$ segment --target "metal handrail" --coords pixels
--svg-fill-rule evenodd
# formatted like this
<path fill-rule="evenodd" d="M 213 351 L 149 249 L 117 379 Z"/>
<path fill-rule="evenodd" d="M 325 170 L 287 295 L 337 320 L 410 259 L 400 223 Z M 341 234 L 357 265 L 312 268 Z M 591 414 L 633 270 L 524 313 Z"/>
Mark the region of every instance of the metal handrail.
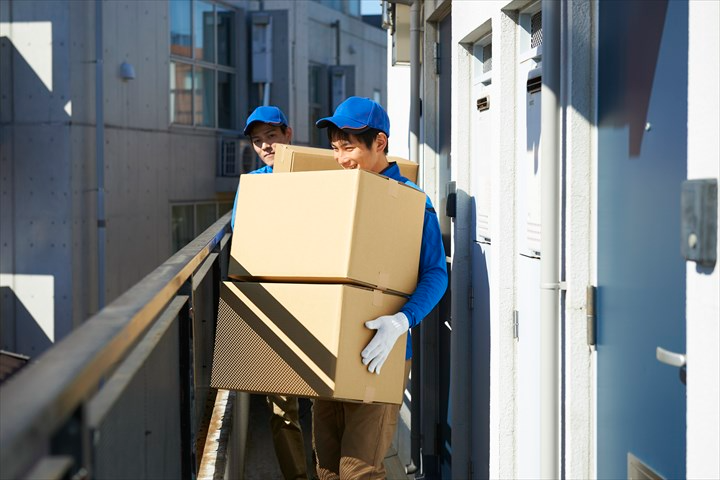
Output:
<path fill-rule="evenodd" d="M 150 325 L 160 314 L 202 263 L 230 232 L 229 224 L 231 213 L 227 213 L 199 236 L 111 303 L 89 319 L 81 326 L 3 384 L 0 388 L 0 478 L 17 478 L 45 448 L 53 433 L 65 423 L 82 403 L 94 393 L 100 383 L 127 354 Z"/>

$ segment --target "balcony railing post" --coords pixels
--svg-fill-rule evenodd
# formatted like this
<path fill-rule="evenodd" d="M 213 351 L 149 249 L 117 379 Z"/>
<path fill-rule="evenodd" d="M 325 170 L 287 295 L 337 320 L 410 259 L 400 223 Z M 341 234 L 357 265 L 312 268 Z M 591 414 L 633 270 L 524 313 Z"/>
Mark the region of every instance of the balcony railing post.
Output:
<path fill-rule="evenodd" d="M 60 427 L 50 441 L 50 453 L 54 456 L 67 456 L 73 458 L 73 465 L 70 470 L 72 478 L 80 480 L 90 478 L 89 468 L 90 450 L 88 429 L 86 423 L 86 419 L 85 404 L 81 404 L 67 420 L 64 425 Z"/>
<path fill-rule="evenodd" d="M 177 292 L 182 295 L 186 295 L 190 298 L 179 313 L 179 368 L 181 395 L 180 401 L 181 425 L 182 476 L 188 479 L 195 478 L 197 471 L 197 460 L 195 448 L 195 390 L 193 344 L 193 318 L 194 314 L 193 307 L 193 298 L 192 277 L 190 277 Z"/>

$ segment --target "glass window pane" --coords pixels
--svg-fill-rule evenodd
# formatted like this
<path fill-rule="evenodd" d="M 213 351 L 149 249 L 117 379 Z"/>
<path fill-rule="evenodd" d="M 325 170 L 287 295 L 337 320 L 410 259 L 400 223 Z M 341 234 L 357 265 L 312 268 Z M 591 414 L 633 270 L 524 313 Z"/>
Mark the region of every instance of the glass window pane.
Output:
<path fill-rule="evenodd" d="M 209 203 L 207 204 L 198 204 L 196 209 L 197 215 L 197 227 L 196 236 L 201 234 L 208 228 L 217 220 L 216 203 Z"/>
<path fill-rule="evenodd" d="M 170 62 L 170 119 L 171 123 L 190 125 L 192 124 L 192 65 L 176 62 Z"/>
<path fill-rule="evenodd" d="M 214 127 L 215 121 L 215 97 L 214 90 L 215 88 L 214 71 L 207 68 L 195 67 L 195 96 L 194 100 L 195 112 L 195 124 L 201 126 Z"/>
<path fill-rule="evenodd" d="M 218 128 L 235 129 L 236 107 L 236 102 L 235 85 L 236 79 L 235 75 L 224 72 L 217 72 L 218 82 L 217 86 L 218 110 Z"/>
<path fill-rule="evenodd" d="M 190 0 L 171 0 L 169 5 L 170 11 L 170 24 L 171 46 L 171 54 L 191 57 L 191 47 L 192 43 L 191 32 L 191 4 Z"/>
<path fill-rule="evenodd" d="M 233 66 L 235 65 L 235 21 L 235 11 L 219 6 L 217 7 L 218 27 L 218 57 L 217 62 L 222 65 Z"/>
<path fill-rule="evenodd" d="M 173 252 L 176 252 L 185 246 L 194 238 L 194 210 L 193 205 L 177 205 L 172 207 L 172 232 Z"/>
<path fill-rule="evenodd" d="M 215 63 L 215 22 L 213 9 L 213 5 L 200 1 L 196 1 L 195 6 L 195 15 L 194 19 L 195 25 L 194 33 L 195 45 L 195 59 Z"/>

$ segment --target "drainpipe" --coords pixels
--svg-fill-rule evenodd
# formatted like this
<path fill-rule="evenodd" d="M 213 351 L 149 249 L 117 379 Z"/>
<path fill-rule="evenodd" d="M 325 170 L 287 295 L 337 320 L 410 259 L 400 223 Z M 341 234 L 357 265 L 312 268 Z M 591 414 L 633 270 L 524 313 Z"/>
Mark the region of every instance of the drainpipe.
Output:
<path fill-rule="evenodd" d="M 561 107 L 559 99 L 560 93 L 560 50 L 561 4 L 555 0 L 542 0 L 542 26 L 543 38 L 541 118 L 542 145 L 541 158 L 541 223 L 542 227 L 541 244 L 541 339 L 541 397 L 540 401 L 541 435 L 541 479 L 558 479 L 560 472 L 560 422 L 560 372 L 559 368 L 560 296 L 560 139 Z"/>
<path fill-rule="evenodd" d="M 338 19 L 331 23 L 331 27 L 335 29 L 335 65 L 340 67 L 341 63 L 341 31 L 340 20 Z"/>
<path fill-rule="evenodd" d="M 410 7 L 410 75 L 411 79 L 410 92 L 410 119 L 409 124 L 410 136 L 409 140 L 410 160 L 419 164 L 419 144 L 420 122 L 420 78 L 421 74 L 420 65 L 420 42 L 423 30 L 420 15 L 420 1 L 414 1 Z"/>
<path fill-rule="evenodd" d="M 95 0 L 95 46 L 96 60 L 95 65 L 96 69 L 95 74 L 95 115 L 96 127 L 95 132 L 96 154 L 97 200 L 97 259 L 98 311 L 105 306 L 105 253 L 106 227 L 104 191 L 104 99 L 103 64 L 103 19 L 102 0 Z"/>
<path fill-rule="evenodd" d="M 419 164 L 420 102 L 420 43 L 423 31 L 420 16 L 420 8 L 419 1 L 414 1 L 410 6 L 410 107 L 409 130 L 409 159 Z M 422 348 L 416 348 L 414 352 L 414 358 L 412 364 L 413 391 L 412 389 L 411 430 L 411 463 L 408 469 L 408 473 L 416 473 L 420 479 L 424 476 L 422 433 L 424 429 L 423 412 L 423 395 L 421 386 L 426 379 Z M 425 345 L 425 329 L 419 328 L 419 341 L 413 343 L 417 345 Z M 417 181 L 422 186 L 422 178 Z"/>

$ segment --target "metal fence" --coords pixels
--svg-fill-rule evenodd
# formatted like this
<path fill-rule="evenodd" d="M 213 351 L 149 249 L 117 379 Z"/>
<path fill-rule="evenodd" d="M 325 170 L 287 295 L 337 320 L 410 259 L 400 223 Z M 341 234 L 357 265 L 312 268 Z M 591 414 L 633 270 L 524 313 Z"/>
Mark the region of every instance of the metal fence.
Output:
<path fill-rule="evenodd" d="M 114 301 L 0 387 L 0 479 L 29 478 L 196 478 L 201 461 L 207 426 L 216 395 L 209 385 L 219 285 L 227 262 L 230 234 L 229 212 L 193 241 Z"/>

